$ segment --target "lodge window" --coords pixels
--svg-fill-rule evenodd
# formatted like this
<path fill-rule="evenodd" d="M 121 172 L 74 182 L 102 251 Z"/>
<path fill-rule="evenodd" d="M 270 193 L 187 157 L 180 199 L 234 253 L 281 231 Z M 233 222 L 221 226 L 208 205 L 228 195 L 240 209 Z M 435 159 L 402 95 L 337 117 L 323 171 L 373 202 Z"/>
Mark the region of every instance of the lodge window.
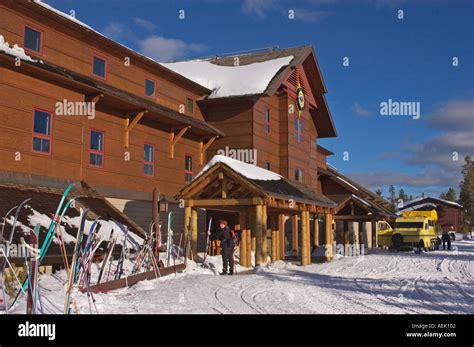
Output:
<path fill-rule="evenodd" d="M 96 130 L 91 130 L 90 137 L 90 162 L 89 160 L 90 165 L 97 167 L 103 167 L 104 159 L 104 144 L 105 136 L 104 132 Z"/>
<path fill-rule="evenodd" d="M 266 133 L 270 133 L 271 131 L 271 118 L 270 109 L 266 109 L 265 111 L 264 120 L 264 130 Z"/>
<path fill-rule="evenodd" d="M 186 111 L 189 113 L 193 114 L 194 112 L 194 100 L 190 98 L 186 98 Z"/>
<path fill-rule="evenodd" d="M 100 57 L 96 56 L 94 56 L 93 59 L 93 74 L 97 76 L 105 79 L 106 77 L 107 64 L 106 60 Z"/>
<path fill-rule="evenodd" d="M 270 162 L 266 161 L 264 164 L 264 168 L 267 170 L 271 171 L 271 166 Z"/>
<path fill-rule="evenodd" d="M 44 111 L 39 110 L 35 110 L 34 113 L 33 138 L 33 151 L 47 154 L 51 154 L 52 130 L 52 113 Z"/>
<path fill-rule="evenodd" d="M 153 176 L 154 174 L 154 146 L 150 144 L 145 144 L 144 147 L 144 174 L 148 176 Z"/>
<path fill-rule="evenodd" d="M 186 155 L 185 158 L 185 182 L 188 183 L 192 181 L 193 179 L 193 157 L 190 155 Z"/>
<path fill-rule="evenodd" d="M 303 176 L 304 173 L 302 169 L 300 168 L 296 168 L 295 171 L 295 180 L 299 182 L 303 182 L 304 177 Z"/>
<path fill-rule="evenodd" d="M 145 82 L 145 92 L 146 96 L 150 97 L 154 97 L 155 96 L 156 82 L 150 79 L 146 79 Z"/>
<path fill-rule="evenodd" d="M 302 119 L 299 117 L 295 117 L 294 122 L 295 133 L 295 137 L 296 141 L 300 143 L 304 141 L 303 132 L 303 119 Z"/>
<path fill-rule="evenodd" d="M 24 33 L 24 47 L 29 50 L 36 52 L 41 53 L 42 43 L 42 38 L 43 34 L 39 31 L 27 26 L 25 26 Z"/>

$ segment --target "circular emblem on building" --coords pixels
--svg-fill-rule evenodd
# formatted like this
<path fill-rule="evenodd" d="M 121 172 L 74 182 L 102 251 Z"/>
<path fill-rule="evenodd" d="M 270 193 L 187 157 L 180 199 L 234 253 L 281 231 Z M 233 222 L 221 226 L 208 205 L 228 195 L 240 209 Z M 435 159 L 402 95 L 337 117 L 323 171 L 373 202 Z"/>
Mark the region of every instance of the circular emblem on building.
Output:
<path fill-rule="evenodd" d="M 301 111 L 304 109 L 305 105 L 305 98 L 303 89 L 300 87 L 298 87 L 296 92 L 297 96 L 297 106 L 299 111 Z"/>

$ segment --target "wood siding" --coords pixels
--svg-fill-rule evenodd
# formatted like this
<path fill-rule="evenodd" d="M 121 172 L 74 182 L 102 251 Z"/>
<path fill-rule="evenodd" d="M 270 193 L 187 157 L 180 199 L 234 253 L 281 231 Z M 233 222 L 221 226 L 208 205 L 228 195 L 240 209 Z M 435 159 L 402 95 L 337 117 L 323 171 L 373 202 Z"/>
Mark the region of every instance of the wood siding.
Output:
<path fill-rule="evenodd" d="M 97 111 L 95 119 L 91 120 L 84 116 L 53 116 L 52 156 L 32 152 L 33 114 L 35 107 L 53 112 L 58 98 L 66 98 L 70 101 L 84 101 L 84 96 L 54 85 L 26 76 L 18 74 L 13 71 L 0 68 L 0 151 L 2 159 L 2 169 L 39 175 L 66 178 L 74 180 L 83 180 L 94 186 L 150 192 L 157 186 L 164 195 L 175 195 L 184 185 L 184 156 L 189 153 L 193 156 L 193 174 L 197 173 L 201 167 L 199 163 L 200 143 L 187 138 L 182 138 L 175 147 L 175 158 L 169 159 L 170 134 L 146 125 L 137 124 L 130 134 L 130 148 L 124 150 L 124 120 L 116 115 Z M 104 164 L 102 168 L 93 168 L 89 164 L 90 129 L 102 130 L 105 134 L 105 147 Z M 155 177 L 146 177 L 143 173 L 143 147 L 146 142 L 155 145 Z M 130 160 L 126 161 L 124 157 L 127 150 L 130 154 Z M 21 153 L 21 161 L 14 160 L 17 153 Z"/>
<path fill-rule="evenodd" d="M 158 73 L 153 69 L 135 60 L 130 60 L 129 67 L 124 63 L 130 52 L 124 48 L 120 53 L 111 52 L 110 48 L 98 45 L 93 40 L 85 39 L 70 29 L 66 32 L 67 28 L 46 18 L 42 21 L 33 19 L 0 5 L 0 32 L 10 44 L 17 44 L 23 48 L 23 34 L 25 25 L 30 25 L 43 32 L 42 39 L 43 50 L 41 55 L 28 50 L 27 54 L 49 62 L 81 74 L 103 80 L 92 75 L 92 64 L 94 55 L 105 58 L 107 65 L 106 82 L 115 87 L 132 93 L 138 96 L 147 98 L 145 94 L 145 79 L 151 79 L 156 81 L 156 90 L 155 95 L 152 99 L 158 103 L 179 112 L 181 105 L 185 105 L 187 97 L 197 100 L 201 95 L 192 90 L 183 87 L 167 75 Z M 202 121 L 203 117 L 198 107 L 194 107 L 194 114 L 185 113 Z"/>

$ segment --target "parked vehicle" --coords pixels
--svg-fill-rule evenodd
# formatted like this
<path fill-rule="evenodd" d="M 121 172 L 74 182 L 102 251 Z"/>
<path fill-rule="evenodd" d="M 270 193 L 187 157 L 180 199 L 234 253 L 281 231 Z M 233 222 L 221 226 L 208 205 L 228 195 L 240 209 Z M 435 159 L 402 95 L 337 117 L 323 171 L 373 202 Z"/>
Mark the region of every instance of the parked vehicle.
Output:
<path fill-rule="evenodd" d="M 380 229 L 378 233 L 379 241 L 378 240 L 379 245 L 388 247 L 394 250 L 401 250 L 405 249 L 410 250 L 414 247 L 416 247 L 420 250 L 437 250 L 439 246 L 439 242 L 436 224 L 438 217 L 436 211 L 432 210 L 433 211 L 409 211 L 403 212 L 402 216 L 398 217 L 395 222 L 394 229 L 390 228 Z"/>

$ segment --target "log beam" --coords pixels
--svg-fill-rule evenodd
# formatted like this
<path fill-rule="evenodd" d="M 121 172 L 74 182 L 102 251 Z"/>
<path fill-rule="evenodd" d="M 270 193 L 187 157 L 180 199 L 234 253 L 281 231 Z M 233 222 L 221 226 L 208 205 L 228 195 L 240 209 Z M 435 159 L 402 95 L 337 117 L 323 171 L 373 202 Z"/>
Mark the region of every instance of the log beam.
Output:
<path fill-rule="evenodd" d="M 205 144 L 203 140 L 201 140 L 200 145 L 200 165 L 203 165 L 204 163 L 204 156 L 206 151 L 219 136 L 215 136 L 211 138 L 206 142 Z"/>
<path fill-rule="evenodd" d="M 185 200 L 185 205 L 188 206 L 204 207 L 227 206 L 239 206 L 258 205 L 263 203 L 263 200 L 260 198 L 246 198 L 240 199 L 230 198 L 224 199 L 189 199 Z"/>
<path fill-rule="evenodd" d="M 185 127 L 180 129 L 178 133 L 176 135 L 173 129 L 170 134 L 170 157 L 171 159 L 174 158 L 174 152 L 175 146 L 178 142 L 191 127 L 192 126 L 187 126 Z"/>
<path fill-rule="evenodd" d="M 131 122 L 130 119 L 130 114 L 125 120 L 125 124 L 124 143 L 124 147 L 127 148 L 129 147 L 129 134 L 130 132 L 134 127 L 148 111 L 149 110 L 143 110 L 136 114 L 136 115 Z"/>

